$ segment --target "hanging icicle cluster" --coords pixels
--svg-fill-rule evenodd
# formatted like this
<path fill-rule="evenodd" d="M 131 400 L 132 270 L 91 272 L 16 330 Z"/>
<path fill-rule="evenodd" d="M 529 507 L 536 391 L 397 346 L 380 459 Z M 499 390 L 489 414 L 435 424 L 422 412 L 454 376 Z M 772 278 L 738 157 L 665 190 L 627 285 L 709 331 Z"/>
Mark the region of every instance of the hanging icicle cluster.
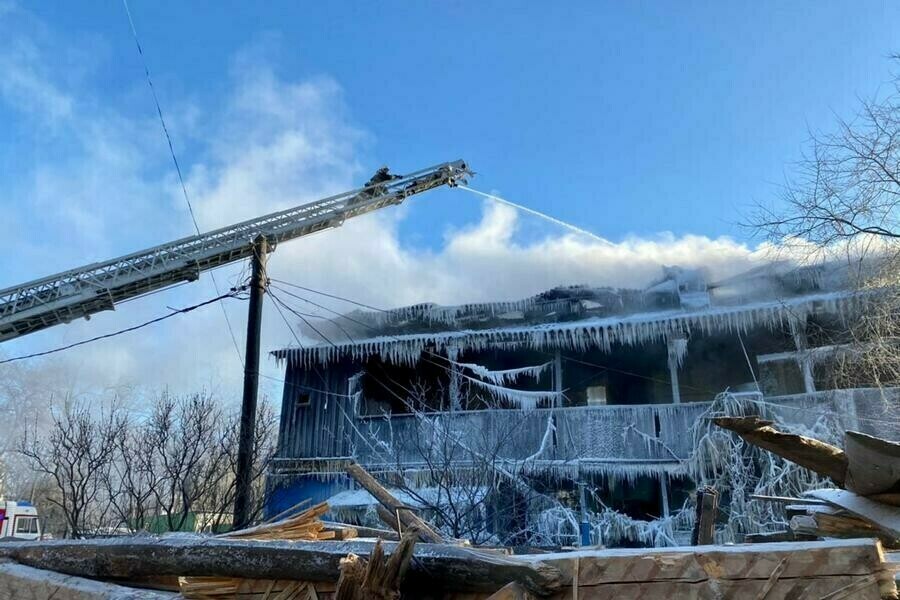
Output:
<path fill-rule="evenodd" d="M 523 377 L 528 377 L 537 380 L 553 363 L 547 362 L 541 365 L 502 370 L 490 370 L 480 365 L 472 363 L 453 363 L 458 367 L 469 370 L 480 378 L 492 383 L 499 385 L 503 385 L 516 382 Z"/>
<path fill-rule="evenodd" d="M 525 410 L 533 410 L 541 403 L 549 403 L 552 405 L 561 405 L 562 393 L 553 391 L 528 391 L 511 388 L 491 383 L 461 374 L 462 377 L 477 387 L 486 391 L 493 397 Z"/>
<path fill-rule="evenodd" d="M 544 350 L 554 348 L 583 351 L 596 347 L 608 352 L 614 344 L 635 345 L 660 342 L 697 332 L 707 334 L 718 332 L 744 333 L 759 327 L 780 328 L 809 314 L 822 311 L 843 316 L 861 309 L 866 297 L 854 292 L 831 292 L 790 299 L 726 307 L 722 306 L 693 311 L 673 310 L 614 317 L 479 330 L 448 331 L 375 337 L 350 343 L 284 349 L 273 353 L 280 360 L 287 360 L 291 366 L 309 367 L 314 364 L 327 364 L 348 356 L 358 361 L 377 355 L 387 362 L 412 366 L 417 364 L 424 352 L 446 353 L 451 346 L 462 352 L 485 350 L 503 344 L 510 348 L 526 348 Z"/>

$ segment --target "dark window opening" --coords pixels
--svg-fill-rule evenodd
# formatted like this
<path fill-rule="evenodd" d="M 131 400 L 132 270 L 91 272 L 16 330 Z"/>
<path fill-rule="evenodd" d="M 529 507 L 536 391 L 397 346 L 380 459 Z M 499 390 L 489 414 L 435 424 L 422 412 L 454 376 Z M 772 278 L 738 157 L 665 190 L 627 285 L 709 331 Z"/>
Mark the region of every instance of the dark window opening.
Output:
<path fill-rule="evenodd" d="M 297 394 L 296 399 L 296 407 L 306 407 L 310 406 L 311 402 L 310 394 L 302 391 Z"/>

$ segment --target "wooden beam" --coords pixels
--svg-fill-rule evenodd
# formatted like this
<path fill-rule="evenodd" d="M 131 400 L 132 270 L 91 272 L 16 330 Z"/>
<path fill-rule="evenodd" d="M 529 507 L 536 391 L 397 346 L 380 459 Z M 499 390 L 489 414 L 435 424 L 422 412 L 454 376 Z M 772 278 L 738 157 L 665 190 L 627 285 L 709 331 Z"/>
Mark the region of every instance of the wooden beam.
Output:
<path fill-rule="evenodd" d="M 844 487 L 847 472 L 848 462 L 846 455 L 841 449 L 821 441 L 803 436 L 781 432 L 771 426 L 772 422 L 753 417 L 718 417 L 713 419 L 715 424 L 735 432 L 745 441 L 770 451 L 788 460 L 829 478 L 840 487 Z"/>
<path fill-rule="evenodd" d="M 832 490 L 824 489 L 805 492 L 809 496 L 826 502 L 861 518 L 896 541 L 900 541 L 900 508 L 879 503 L 867 498 L 845 490 Z"/>
<path fill-rule="evenodd" d="M 693 582 L 667 582 L 655 581 L 579 586 L 576 600 L 753 600 L 765 592 L 764 600 L 818 600 L 822 598 L 851 600 L 880 600 L 891 597 L 883 595 L 878 583 L 870 576 L 827 576 L 815 578 L 779 579 L 770 590 L 765 590 L 767 580 L 748 579 L 719 581 L 710 579 Z M 573 600 L 574 589 L 567 590 L 553 596 L 553 600 Z M 852 590 L 854 595 L 830 598 L 828 594 Z"/>
<path fill-rule="evenodd" d="M 718 509 L 718 493 L 713 487 L 706 487 L 697 490 L 696 511 L 696 516 L 694 528 L 692 534 L 692 545 L 708 545 L 714 543 L 714 532 Z"/>
<path fill-rule="evenodd" d="M 390 512 L 395 513 L 399 512 L 399 518 L 405 529 L 413 527 L 419 530 L 421 538 L 425 541 L 436 543 L 442 543 L 446 541 L 442 536 L 416 514 L 407 508 L 362 467 L 356 463 L 351 463 L 346 468 L 346 472 L 352 477 Z"/>
<path fill-rule="evenodd" d="M 12 542 L 0 544 L 0 558 L 8 558 L 32 567 L 52 570 L 71 575 L 94 578 L 134 578 L 147 576 L 230 577 L 253 579 L 290 580 L 336 582 L 339 576 L 341 559 L 352 553 L 361 556 L 370 555 L 374 542 L 361 540 L 314 542 L 255 541 L 197 536 L 157 537 L 141 536 L 93 540 L 57 540 L 38 542 Z M 411 585 L 430 585 L 450 591 L 493 592 L 511 581 L 518 581 L 537 593 L 546 594 L 560 587 L 560 575 L 557 569 L 535 562 L 444 544 L 418 544 L 407 577 Z M 383 546 L 387 553 L 392 553 L 398 543 L 386 542 Z"/>
<path fill-rule="evenodd" d="M 846 431 L 844 438 L 844 446 L 848 461 L 847 489 L 866 496 L 882 493 L 900 491 L 900 444 L 854 431 Z"/>
<path fill-rule="evenodd" d="M 537 561 L 560 570 L 564 586 L 570 586 L 574 579 L 574 569 L 578 569 L 578 583 L 583 586 L 622 583 L 642 583 L 654 581 L 666 583 L 706 581 L 713 578 L 719 581 L 751 579 L 766 582 L 783 559 L 788 559 L 778 581 L 802 578 L 808 579 L 831 576 L 862 576 L 877 574 L 893 582 L 893 575 L 885 564 L 881 545 L 875 539 L 855 539 L 806 542 L 768 543 L 727 546 L 722 545 L 651 549 L 623 549 L 590 550 L 519 556 L 520 560 Z"/>

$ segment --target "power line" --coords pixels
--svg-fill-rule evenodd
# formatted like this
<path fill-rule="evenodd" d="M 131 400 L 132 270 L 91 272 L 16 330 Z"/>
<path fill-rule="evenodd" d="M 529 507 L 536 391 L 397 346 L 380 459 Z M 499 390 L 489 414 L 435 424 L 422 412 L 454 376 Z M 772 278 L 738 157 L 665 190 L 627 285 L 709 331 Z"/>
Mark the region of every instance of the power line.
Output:
<path fill-rule="evenodd" d="M 163 113 L 151 76 L 148 63 L 143 51 L 127 0 L 122 0 L 138 52 L 143 65 L 146 78 L 168 146 L 170 153 L 190 216 L 195 230 L 199 236 L 201 232 L 194 211 L 174 148 L 173 142 L 166 124 Z M 236 337 L 224 304 L 219 303 L 234 347 L 242 367 L 244 363 Z M 218 283 L 213 272 L 209 273 L 217 295 L 221 295 Z"/>
<path fill-rule="evenodd" d="M 271 281 L 280 283 L 306 291 L 346 302 L 365 308 L 386 313 L 391 311 L 380 308 L 352 300 L 336 295 L 306 287 L 293 283 L 278 279 L 272 278 Z"/>
<path fill-rule="evenodd" d="M 2 360 L 0 360 L 0 364 L 4 364 L 22 360 L 44 356 L 64 351 L 75 347 L 82 346 L 97 341 L 110 338 L 137 330 L 181 314 L 187 313 L 207 305 L 221 301 L 227 298 L 238 298 L 238 292 L 246 288 L 243 286 L 227 293 L 194 305 L 179 309 L 172 309 L 171 313 L 161 316 L 139 324 L 110 333 L 105 334 L 49 350 L 14 357 Z"/>
<path fill-rule="evenodd" d="M 331 339 L 326 336 L 314 326 L 301 314 L 285 303 L 280 300 L 270 289 L 270 295 L 276 303 L 280 303 L 283 307 L 299 318 L 311 329 L 327 343 L 333 347 L 337 348 L 338 347 Z"/>
<path fill-rule="evenodd" d="M 316 318 L 329 321 L 338 328 L 339 328 L 352 344 L 357 342 L 344 327 L 335 319 L 316 314 L 307 313 L 291 309 L 287 303 L 279 299 L 280 302 L 294 314 L 301 318 L 305 317 Z M 337 315 L 348 319 L 353 322 L 357 322 L 326 307 L 294 294 L 284 289 L 277 286 L 270 286 L 270 295 L 273 288 L 290 296 Z"/>

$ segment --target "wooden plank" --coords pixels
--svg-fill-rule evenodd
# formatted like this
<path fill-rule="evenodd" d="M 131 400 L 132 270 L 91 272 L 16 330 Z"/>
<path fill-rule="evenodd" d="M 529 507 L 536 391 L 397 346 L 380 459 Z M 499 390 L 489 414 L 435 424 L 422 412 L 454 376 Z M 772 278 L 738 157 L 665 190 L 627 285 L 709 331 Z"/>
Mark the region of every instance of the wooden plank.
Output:
<path fill-rule="evenodd" d="M 387 541 L 398 541 L 399 537 L 395 531 L 375 528 L 357 525 L 353 525 L 329 521 L 322 521 L 327 529 L 351 528 L 357 531 L 357 537 L 368 538 L 380 538 Z"/>
<path fill-rule="evenodd" d="M 51 571 L 42 570 L 10 562 L 0 564 L 0 600 L 45 600 L 49 599 L 60 600 L 174 600 L 180 596 L 172 593 L 137 589 L 65 575 Z"/>
<path fill-rule="evenodd" d="M 854 431 L 846 431 L 844 439 L 844 450 L 848 459 L 848 466 L 846 488 L 862 495 L 869 495 L 897 490 L 900 482 L 900 444 Z"/>
<path fill-rule="evenodd" d="M 895 540 L 900 540 L 900 508 L 882 504 L 846 490 L 825 489 L 808 491 L 805 495 L 818 499 L 823 500 L 852 514 L 859 516 L 872 524 Z"/>
<path fill-rule="evenodd" d="M 656 582 L 613 583 L 593 586 L 580 586 L 577 592 L 577 600 L 751 600 L 758 597 L 763 591 L 767 580 L 728 580 L 724 581 L 704 580 L 696 582 Z M 868 576 L 831 576 L 811 578 L 779 579 L 767 593 L 764 600 L 816 600 L 853 585 L 859 585 L 853 600 L 879 600 L 883 597 L 878 584 Z M 571 600 L 575 597 L 570 587 L 552 596 L 552 600 Z"/>
<path fill-rule="evenodd" d="M 701 581 L 712 578 L 720 580 L 745 579 L 767 580 L 783 558 L 788 560 L 780 579 L 806 578 L 824 576 L 863 576 L 884 570 L 882 546 L 875 539 L 854 539 L 807 542 L 768 543 L 728 546 L 705 546 L 653 549 L 627 549 L 583 550 L 574 552 L 519 556 L 523 560 L 536 560 L 560 570 L 564 585 L 571 585 L 576 565 L 578 569 L 578 580 L 581 585 L 597 585 L 613 583 L 638 583 L 652 581 Z"/>
<path fill-rule="evenodd" d="M 761 543 L 784 542 L 794 541 L 796 539 L 794 532 L 787 530 L 780 530 L 782 531 L 768 532 L 764 533 L 746 534 L 744 537 L 744 543 Z"/>
<path fill-rule="evenodd" d="M 780 562 L 773 571 L 769 578 L 764 585 L 762 590 L 756 595 L 756 600 L 766 600 L 766 598 L 770 598 L 773 593 L 773 590 L 785 568 L 788 560 L 786 556 Z"/>
<path fill-rule="evenodd" d="M 351 463 L 346 468 L 346 472 L 352 477 L 390 512 L 395 513 L 399 512 L 399 518 L 404 527 L 414 527 L 420 531 L 421 538 L 425 541 L 439 543 L 446 542 L 442 536 L 417 515 L 407 508 L 363 468 L 359 464 Z"/>
<path fill-rule="evenodd" d="M 781 432 L 771 426 L 772 422 L 753 417 L 719 417 L 712 419 L 717 425 L 735 432 L 745 441 L 765 449 L 801 466 L 832 479 L 836 485 L 843 488 L 846 477 L 848 462 L 846 455 L 841 449 L 821 441 L 803 436 Z"/>
<path fill-rule="evenodd" d="M 95 578 L 130 578 L 154 575 L 202 576 L 335 582 L 339 576 L 340 560 L 349 554 L 366 555 L 371 553 L 375 543 L 360 540 L 318 542 L 256 541 L 180 535 L 159 537 L 147 536 L 115 538 L 100 540 L 55 540 L 39 542 L 12 542 L 0 544 L 0 558 L 8 558 L 33 567 L 53 570 L 72 575 Z M 412 585 L 434 585 L 450 591 L 479 591 L 492 593 L 510 581 L 518 581 L 533 591 L 545 594 L 560 586 L 559 569 L 540 563 L 444 544 L 418 544 L 407 577 Z M 398 543 L 386 542 L 382 547 L 390 554 Z"/>
<path fill-rule="evenodd" d="M 487 598 L 486 600 L 534 600 L 534 597 L 522 586 L 519 583 L 513 582 L 508 584 Z"/>
<path fill-rule="evenodd" d="M 355 527 L 345 526 L 337 527 L 331 526 L 327 526 L 324 530 L 318 534 L 318 539 L 325 539 L 321 536 L 324 534 L 331 534 L 331 539 L 344 540 L 354 539 L 359 537 L 359 532 Z"/>

